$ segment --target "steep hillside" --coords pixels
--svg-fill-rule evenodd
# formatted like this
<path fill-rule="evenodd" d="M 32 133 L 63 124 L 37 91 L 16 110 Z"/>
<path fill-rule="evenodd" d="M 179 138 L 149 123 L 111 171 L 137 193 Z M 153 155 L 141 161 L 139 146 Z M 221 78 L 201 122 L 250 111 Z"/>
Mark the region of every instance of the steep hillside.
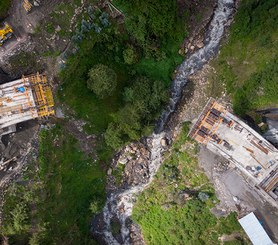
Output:
<path fill-rule="evenodd" d="M 277 94 L 278 88 L 278 24 L 278 3 L 274 0 L 242 0 L 241 2 L 229 35 L 227 39 L 227 43 L 223 47 L 219 56 L 213 64 L 218 74 L 215 78 L 215 84 L 224 82 L 226 84 L 227 92 L 231 95 L 235 112 L 242 116 L 249 113 L 253 110 L 278 106 L 278 98 Z"/>

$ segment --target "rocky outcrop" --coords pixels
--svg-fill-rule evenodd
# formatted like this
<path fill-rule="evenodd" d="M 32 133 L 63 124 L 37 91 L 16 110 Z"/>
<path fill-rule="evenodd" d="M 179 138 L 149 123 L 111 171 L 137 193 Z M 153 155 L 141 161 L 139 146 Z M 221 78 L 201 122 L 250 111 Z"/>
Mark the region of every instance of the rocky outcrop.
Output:
<path fill-rule="evenodd" d="M 145 145 L 141 143 L 137 143 L 139 144 L 132 144 L 128 146 L 125 148 L 125 152 L 121 157 L 119 160 L 119 163 L 122 164 L 125 162 L 125 169 L 123 179 L 123 181 L 126 185 L 131 186 L 137 185 L 140 183 L 145 183 L 149 180 L 149 175 L 148 162 L 150 158 L 150 153 Z"/>

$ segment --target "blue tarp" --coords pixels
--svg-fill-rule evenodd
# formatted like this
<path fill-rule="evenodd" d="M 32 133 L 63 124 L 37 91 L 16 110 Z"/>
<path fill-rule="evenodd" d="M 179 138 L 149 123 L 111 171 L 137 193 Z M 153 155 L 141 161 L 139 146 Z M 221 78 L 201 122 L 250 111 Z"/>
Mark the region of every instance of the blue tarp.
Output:
<path fill-rule="evenodd" d="M 18 87 L 17 90 L 19 92 L 23 92 L 21 93 L 25 92 L 25 88 L 23 87 Z"/>

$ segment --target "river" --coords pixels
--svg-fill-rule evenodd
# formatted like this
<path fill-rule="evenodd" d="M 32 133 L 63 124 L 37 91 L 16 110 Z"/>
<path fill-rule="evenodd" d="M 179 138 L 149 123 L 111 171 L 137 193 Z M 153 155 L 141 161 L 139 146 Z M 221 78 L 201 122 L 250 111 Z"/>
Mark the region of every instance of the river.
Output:
<path fill-rule="evenodd" d="M 102 219 L 101 229 L 94 225 L 91 228 L 93 234 L 97 237 L 102 237 L 102 241 L 107 244 L 131 244 L 130 233 L 130 218 L 132 214 L 133 205 L 136 200 L 136 196 L 146 188 L 152 181 L 163 160 L 162 156 L 165 151 L 161 144 L 161 140 L 172 134 L 164 127 L 175 110 L 179 101 L 181 98 L 183 87 L 188 83 L 188 77 L 204 66 L 209 60 L 217 55 L 221 38 L 223 37 L 226 28 L 229 24 L 236 3 L 232 0 L 218 0 L 217 8 L 215 8 L 212 20 L 208 28 L 205 39 L 204 47 L 198 50 L 185 59 L 181 65 L 177 69 L 177 77 L 172 81 L 171 92 L 171 98 L 169 104 L 162 114 L 154 132 L 147 140 L 150 152 L 150 156 L 148 164 L 149 170 L 149 177 L 148 182 L 129 187 L 123 190 L 119 190 L 110 194 L 107 198 L 105 206 L 101 215 Z M 116 239 L 111 232 L 111 219 L 116 216 L 120 223 L 121 237 Z"/>

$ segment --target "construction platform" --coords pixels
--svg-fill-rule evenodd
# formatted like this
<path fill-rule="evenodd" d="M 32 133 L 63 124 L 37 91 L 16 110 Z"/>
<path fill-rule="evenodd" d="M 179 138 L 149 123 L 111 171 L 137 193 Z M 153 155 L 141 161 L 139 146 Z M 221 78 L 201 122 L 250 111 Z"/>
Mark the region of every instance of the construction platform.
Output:
<path fill-rule="evenodd" d="M 54 102 L 50 85 L 45 75 L 37 73 L 38 74 L 27 76 L 23 76 L 22 79 L 17 80 L 0 85 L 0 136 L 16 131 L 16 124 L 33 119 L 47 117 L 55 114 L 54 107 Z"/>
<path fill-rule="evenodd" d="M 269 195 L 276 201 L 278 201 L 278 150 L 259 134 L 236 116 L 231 113 L 222 105 L 212 98 L 208 102 L 190 131 L 189 136 L 205 146 L 213 152 L 223 156 L 231 162 L 247 176 L 257 188 L 261 189 Z"/>

